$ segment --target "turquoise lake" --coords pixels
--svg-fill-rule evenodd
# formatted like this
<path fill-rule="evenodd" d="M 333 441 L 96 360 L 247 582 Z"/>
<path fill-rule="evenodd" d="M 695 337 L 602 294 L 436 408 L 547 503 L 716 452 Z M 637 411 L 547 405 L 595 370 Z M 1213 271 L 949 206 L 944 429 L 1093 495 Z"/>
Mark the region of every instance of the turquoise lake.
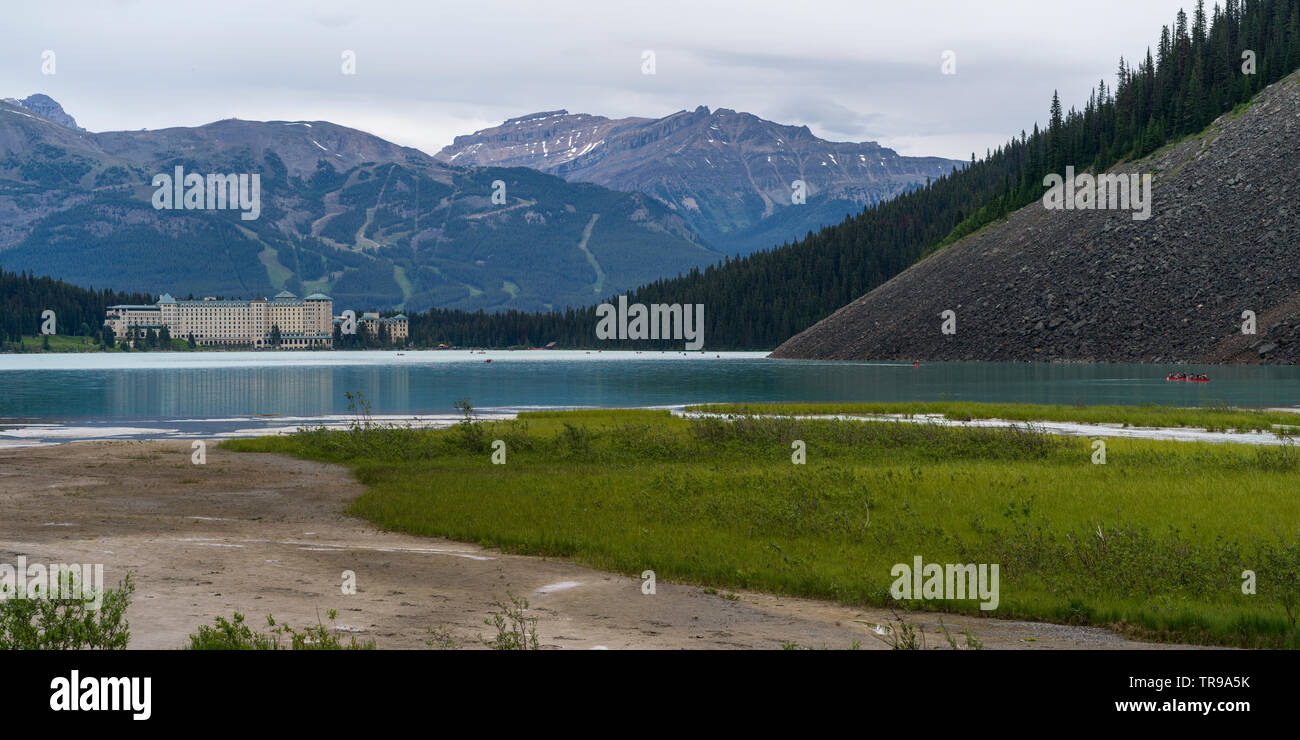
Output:
<path fill-rule="evenodd" d="M 466 399 L 481 410 L 516 410 L 521 408 L 663 406 L 702 402 L 958 400 L 1031 403 L 1281 407 L 1300 406 L 1300 366 L 1185 366 L 1110 364 L 940 363 L 925 365 L 774 360 L 757 353 L 607 352 L 566 351 L 386 352 L 262 352 L 16 355 L 0 356 L 0 423 L 85 427 L 85 434 L 61 432 L 58 439 L 97 438 L 96 428 L 129 427 L 117 436 L 145 436 L 158 424 L 190 434 L 228 433 L 246 426 L 348 414 L 347 391 L 362 393 L 376 414 L 419 415 L 451 414 L 455 400 Z M 1173 371 L 1206 372 L 1210 383 L 1170 383 L 1163 379 Z M 30 432 L 26 439 L 48 439 L 49 435 Z"/>

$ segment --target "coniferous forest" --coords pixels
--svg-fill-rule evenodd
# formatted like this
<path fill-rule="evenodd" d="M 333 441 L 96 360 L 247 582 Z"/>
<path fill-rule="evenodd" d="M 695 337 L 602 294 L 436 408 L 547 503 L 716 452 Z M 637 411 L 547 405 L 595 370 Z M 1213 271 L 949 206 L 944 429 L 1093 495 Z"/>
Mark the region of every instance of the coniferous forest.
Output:
<path fill-rule="evenodd" d="M 102 336 L 106 307 L 117 304 L 153 304 L 156 298 L 147 294 L 88 289 L 48 277 L 39 277 L 25 272 L 19 273 L 0 270 L 0 346 L 7 342 L 19 342 L 23 335 L 32 336 L 40 334 L 42 312 L 49 309 L 55 312 L 57 334 L 97 337 Z"/>
<path fill-rule="evenodd" d="M 1208 10 L 1201 0 L 1190 18 L 1182 10 L 1140 59 L 1120 59 L 1113 85 L 1101 79 L 1081 108 L 1066 109 L 1054 93 L 1045 127 L 1034 126 L 961 170 L 795 242 L 646 285 L 632 292 L 629 303 L 704 303 L 706 346 L 710 349 L 770 349 L 896 275 L 923 256 L 1042 197 L 1044 177 L 1073 165 L 1077 171 L 1102 171 L 1119 162 L 1139 158 L 1201 130 L 1219 116 L 1247 103 L 1258 91 L 1300 67 L 1300 0 L 1229 0 Z M 680 341 L 640 342 L 600 341 L 595 336 L 595 308 L 544 313 L 476 313 L 436 309 L 412 316 L 411 339 L 415 345 L 504 346 L 573 346 L 681 348 Z"/>

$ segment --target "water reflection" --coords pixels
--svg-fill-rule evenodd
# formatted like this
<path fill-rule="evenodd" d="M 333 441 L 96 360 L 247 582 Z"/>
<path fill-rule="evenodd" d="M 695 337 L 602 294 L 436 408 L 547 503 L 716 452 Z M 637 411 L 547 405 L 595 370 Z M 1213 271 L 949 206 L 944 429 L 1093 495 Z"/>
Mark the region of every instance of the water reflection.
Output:
<path fill-rule="evenodd" d="M 939 363 L 926 365 L 807 362 L 721 355 L 640 359 L 636 355 L 583 359 L 562 355 L 500 353 L 487 357 L 465 355 L 433 361 L 393 356 L 349 364 L 239 363 L 224 367 L 218 358 L 197 366 L 60 369 L 0 369 L 0 416 L 62 419 L 201 418 L 263 414 L 310 416 L 348 412 L 347 391 L 362 392 L 375 412 L 406 413 L 448 412 L 457 399 L 468 398 L 476 407 L 665 405 L 712 401 L 853 401 L 960 400 L 1076 404 L 1300 406 L 1300 368 L 1277 366 L 1187 366 L 990 363 Z M 1213 377 L 1210 383 L 1165 382 L 1164 376 L 1173 371 L 1204 372 Z"/>

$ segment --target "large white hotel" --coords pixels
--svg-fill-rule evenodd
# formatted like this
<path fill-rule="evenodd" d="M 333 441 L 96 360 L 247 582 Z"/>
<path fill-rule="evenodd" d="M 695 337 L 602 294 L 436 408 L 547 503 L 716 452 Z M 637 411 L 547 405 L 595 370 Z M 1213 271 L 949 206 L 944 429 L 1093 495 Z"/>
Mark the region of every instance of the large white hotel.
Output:
<path fill-rule="evenodd" d="M 271 346 L 273 327 L 279 327 L 280 349 L 333 348 L 333 300 L 318 292 L 301 299 L 286 290 L 271 299 L 223 300 L 208 298 L 197 300 L 177 300 L 166 294 L 154 305 L 117 305 L 108 307 L 105 325 L 111 327 L 117 340 L 126 339 L 133 329 L 138 332 L 159 331 L 166 326 L 172 338 L 185 339 L 192 335 L 197 345 L 205 346 L 245 346 L 260 348 Z"/>

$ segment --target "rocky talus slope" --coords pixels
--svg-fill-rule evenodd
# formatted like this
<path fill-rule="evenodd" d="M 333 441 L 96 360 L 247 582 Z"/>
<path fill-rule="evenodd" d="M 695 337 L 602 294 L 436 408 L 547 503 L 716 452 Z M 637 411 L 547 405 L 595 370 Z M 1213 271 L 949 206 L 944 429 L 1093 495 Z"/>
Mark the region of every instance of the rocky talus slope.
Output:
<path fill-rule="evenodd" d="M 1296 168 L 1300 161 L 1300 72 L 1263 90 L 1242 113 L 1224 115 L 1203 132 L 1138 162 L 1119 165 L 1111 172 L 1155 174 L 1151 218 L 1142 222 L 1123 210 L 1048 210 L 1039 201 L 934 254 L 779 346 L 773 357 L 860 360 L 1085 361 L 1247 363 L 1294 363 L 1300 360 L 1300 193 Z M 1244 311 L 1256 314 L 1256 334 L 1242 334 Z M 942 313 L 954 311 L 956 333 L 944 334 Z"/>

